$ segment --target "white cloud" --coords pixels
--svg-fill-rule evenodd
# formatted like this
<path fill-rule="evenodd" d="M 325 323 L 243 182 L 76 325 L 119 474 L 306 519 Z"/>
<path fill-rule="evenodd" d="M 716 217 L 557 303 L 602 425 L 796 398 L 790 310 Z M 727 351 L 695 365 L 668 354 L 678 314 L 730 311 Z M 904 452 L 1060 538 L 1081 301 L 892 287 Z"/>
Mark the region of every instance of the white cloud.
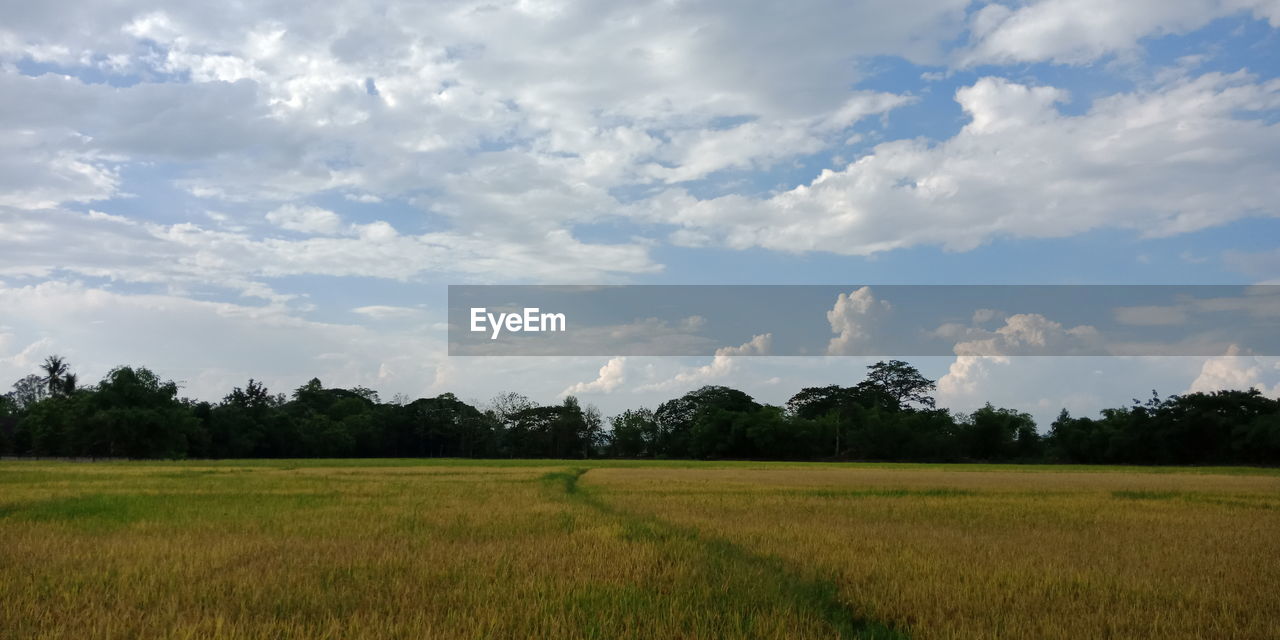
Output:
<path fill-rule="evenodd" d="M 1077 351 L 1096 351 L 1101 339 L 1095 328 L 1085 325 L 1068 328 L 1039 314 L 1014 314 L 1003 317 L 1004 324 L 994 330 L 950 324 L 944 325 L 933 333 L 957 341 L 953 349 L 957 356 L 946 373 L 937 382 L 940 397 L 951 403 L 970 401 L 984 393 L 991 393 L 991 382 L 997 368 L 1007 368 L 1013 361 L 1012 356 L 1044 355 L 1057 356 L 1067 355 Z M 988 309 L 982 309 L 974 313 L 974 324 L 981 324 L 1004 314 Z"/>
<path fill-rule="evenodd" d="M 14 11 L 0 30 L 0 64 L 24 59 L 144 81 L 117 88 L 52 74 L 32 78 L 3 67 L 0 92 L 25 97 L 0 106 L 0 204 L 28 209 L 99 200 L 131 191 L 128 168 L 180 161 L 181 170 L 163 179 L 195 196 L 277 213 L 280 227 L 304 233 L 337 234 L 341 223 L 305 202 L 333 190 L 356 202 L 402 200 L 448 220 L 442 240 L 463 242 L 477 234 L 518 244 L 526 238 L 574 237 L 576 226 L 632 216 L 674 224 L 677 243 L 864 254 L 923 243 L 963 251 L 997 235 L 1060 236 L 1108 225 L 1172 234 L 1272 210 L 1275 127 L 1239 115 L 1275 107 L 1275 84 L 1252 84 L 1243 76 L 1207 76 L 1101 101 L 1084 116 L 1064 117 L 1054 108 L 1066 92 L 987 78 L 956 94 L 972 121 L 960 135 L 936 145 L 917 139 L 887 142 L 847 167 L 765 200 L 739 196 L 699 201 L 678 188 L 650 199 L 656 185 L 696 180 L 726 169 L 759 170 L 841 144 L 853 122 L 908 104 L 914 97 L 856 89 L 867 59 L 898 56 L 914 63 L 942 64 L 964 29 L 968 0 L 932 0 L 903 13 L 890 0 L 780 7 L 644 2 L 617 8 L 569 1 L 546 13 L 518 4 L 333 4 L 321 11 L 276 4 L 220 13 L 201 5 L 126 3 Z M 1049 0 L 1011 9 L 988 4 L 969 22 L 978 55 L 1061 55 L 1114 49 L 1143 34 L 1185 28 L 1209 16 L 1249 10 L 1275 19 L 1277 3 L 1240 0 L 1161 3 L 1077 3 Z M 578 242 L 582 254 L 607 261 L 618 255 L 610 247 Z M 529 252 L 558 257 L 558 242 L 533 242 Z M 1050 47 L 1043 52 L 1021 50 L 1026 41 Z M 1083 29 L 1079 21 L 1093 19 L 1107 28 Z"/>
<path fill-rule="evenodd" d="M 1016 314 L 1006 317 L 1004 325 L 992 331 L 974 327 L 962 333 L 964 339 L 955 344 L 954 351 L 958 356 L 1002 356 L 1043 354 L 1050 355 L 1069 355 L 1075 352 L 1097 352 L 1101 343 L 1101 336 L 1093 326 L 1081 325 L 1069 328 L 1042 315 L 1033 314 Z"/>
<path fill-rule="evenodd" d="M 1171 34 L 1184 34 L 1204 26 L 1214 19 L 1242 12 L 1250 12 L 1258 18 L 1268 19 L 1273 26 L 1280 26 L 1280 4 L 1272 0 L 1126 0 L 1122 2 L 1107 0 L 1040 0 L 1012 9 L 1000 4 L 989 4 L 973 14 L 971 21 L 972 48 L 959 58 L 962 65 L 1051 61 L 1063 63 L 1086 63 L 1110 54 L 1128 51 L 1137 47 L 1142 38 Z"/>
<path fill-rule="evenodd" d="M 288 230 L 314 234 L 333 235 L 340 233 L 343 229 L 342 221 L 338 214 L 318 207 L 287 204 L 267 213 L 265 217 L 267 221 L 281 228 Z"/>
<path fill-rule="evenodd" d="M 869 336 L 869 326 L 874 320 L 875 315 L 888 311 L 892 306 L 886 301 L 876 299 L 869 286 L 864 286 L 848 294 L 843 293 L 839 294 L 834 306 L 825 314 L 832 330 L 838 336 L 830 340 L 826 353 L 830 355 L 848 355 L 855 354 Z"/>
<path fill-rule="evenodd" d="M 956 251 L 969 250 L 997 236 L 1060 237 L 1100 228 L 1124 228 L 1155 236 L 1192 231 L 1248 216 L 1279 213 L 1280 183 L 1272 179 L 1280 170 L 1274 151 L 1280 144 L 1280 125 L 1254 115 L 1280 108 L 1280 80 L 1259 83 L 1245 73 L 1213 74 L 1177 80 L 1153 89 L 1099 99 L 1084 115 L 1065 116 L 1052 106 L 1067 95 L 1058 89 L 1026 86 L 990 76 L 957 91 L 956 98 L 971 120 L 958 135 L 936 145 L 919 139 L 881 143 L 872 152 L 839 171 L 826 170 L 811 183 L 762 199 L 734 195 L 702 200 L 675 188 L 637 207 L 651 219 L 678 225 L 685 233 L 673 237 L 743 249 L 756 247 L 793 252 L 816 251 L 863 255 L 918 245 L 937 245 Z"/>
<path fill-rule="evenodd" d="M 56 269 L 83 275 L 138 282 L 167 283 L 197 282 L 226 287 L 247 288 L 258 278 L 311 274 L 410 280 L 427 273 L 453 273 L 483 281 L 501 278 L 528 281 L 598 281 L 610 276 L 658 271 L 645 246 L 630 244 L 585 244 L 563 230 L 515 240 L 448 232 L 401 235 L 385 221 L 355 226 L 351 237 L 308 236 L 300 239 L 267 237 L 258 239 L 245 232 L 211 230 L 192 223 L 166 225 L 55 210 L 32 213 L 0 209 L 0 273 L 46 276 Z"/>
<path fill-rule="evenodd" d="M 961 355 L 956 357 L 945 375 L 938 379 L 937 386 L 940 396 L 951 401 L 962 398 L 979 396 L 978 392 L 988 383 L 991 376 L 991 365 L 1008 365 L 1011 359 L 1003 356 Z"/>
<path fill-rule="evenodd" d="M 85 137 L 77 134 L 46 131 L 6 131 L 0 126 L 0 182 L 0 205 L 24 209 L 41 209 L 63 202 L 88 202 L 105 199 L 116 193 L 120 182 L 116 164 L 108 155 L 95 150 Z"/>
<path fill-rule="evenodd" d="M 607 393 L 611 392 L 626 381 L 626 357 L 614 357 L 601 367 L 596 378 L 588 382 L 579 382 L 567 388 L 561 395 L 569 395 L 587 393 Z"/>
<path fill-rule="evenodd" d="M 636 391 L 662 391 L 691 388 L 728 375 L 735 368 L 736 356 L 761 356 L 768 355 L 772 345 L 772 333 L 754 335 L 751 340 L 738 346 L 722 347 L 716 350 L 711 363 L 703 366 L 684 370 L 667 380 L 641 386 Z"/>
<path fill-rule="evenodd" d="M 1222 390 L 1234 390 L 1257 389 L 1266 395 L 1273 397 L 1280 396 L 1280 358 L 1243 355 L 1234 344 L 1223 356 L 1209 358 L 1204 361 L 1199 374 L 1186 390 L 1190 392 L 1210 392 Z"/>
<path fill-rule="evenodd" d="M 362 204 L 398 199 L 448 219 L 449 239 L 481 234 L 508 239 L 574 236 L 574 226 L 628 214 L 613 189 L 701 178 L 723 169 L 760 169 L 839 144 L 855 122 L 910 102 L 912 97 L 852 89 L 862 74 L 859 57 L 898 56 L 924 64 L 944 61 L 943 43 L 960 35 L 967 0 L 933 0 L 909 12 L 894 11 L 890 0 L 861 3 L 815 2 L 802 11 L 766 3 L 743 12 L 734 7 L 654 1 L 616 7 L 567 1 L 548 14 L 517 3 L 390 4 L 260 5 L 223 13 L 198 4 L 74 3 L 54 11 L 32 6 L 8 13 L 0 34 L 0 93 L 25 97 L 0 106 L 0 167 L 0 204 L 31 209 L 116 197 L 136 186 L 128 168 L 160 166 L 159 179 L 221 209 L 273 209 L 281 229 L 329 235 L 341 232 L 337 219 L 308 208 L 307 199 L 334 191 Z M 22 59 L 121 80 L 118 87 L 49 73 L 33 78 L 14 71 Z M 535 247 L 544 258 L 560 256 L 556 241 Z M 581 249 L 607 261 L 618 255 L 607 248 Z"/>

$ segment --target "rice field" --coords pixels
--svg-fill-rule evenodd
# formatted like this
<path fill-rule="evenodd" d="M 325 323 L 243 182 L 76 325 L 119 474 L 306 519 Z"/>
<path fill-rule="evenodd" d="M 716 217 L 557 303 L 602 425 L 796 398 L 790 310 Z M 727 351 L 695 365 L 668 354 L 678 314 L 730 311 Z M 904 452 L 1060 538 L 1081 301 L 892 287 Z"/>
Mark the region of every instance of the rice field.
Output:
<path fill-rule="evenodd" d="M 1274 470 L 908 465 L 537 461 L 279 460 L 169 463 L 0 462 L 0 638 L 1280 638 L 1280 473 Z"/>

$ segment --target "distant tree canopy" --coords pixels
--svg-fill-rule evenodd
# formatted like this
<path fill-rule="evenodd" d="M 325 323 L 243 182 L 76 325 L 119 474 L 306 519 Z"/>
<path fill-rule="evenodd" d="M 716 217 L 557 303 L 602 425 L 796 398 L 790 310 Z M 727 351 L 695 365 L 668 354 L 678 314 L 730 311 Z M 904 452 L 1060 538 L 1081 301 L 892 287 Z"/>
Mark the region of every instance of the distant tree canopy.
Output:
<path fill-rule="evenodd" d="M 570 396 L 555 404 L 542 406 L 517 393 L 502 393 L 484 406 L 474 406 L 449 393 L 415 400 L 400 396 L 385 404 L 373 390 L 328 388 L 315 378 L 286 395 L 273 393 L 253 378 L 215 403 L 180 399 L 177 385 L 144 368 L 117 367 L 95 385 L 81 386 L 64 358 L 51 355 L 37 372 L 18 380 L 0 400 L 0 452 L 9 455 L 145 458 L 363 457 L 662 458 L 731 459 L 1070 462 L 1148 464 L 1280 464 L 1280 402 L 1255 390 L 1203 393 L 1135 400 L 1131 406 L 1104 410 L 1097 418 L 1073 417 L 1064 410 L 1043 436 L 1029 414 L 988 405 L 966 415 L 935 408 L 934 383 L 905 361 L 891 360 L 870 365 L 866 378 L 851 385 L 802 388 L 781 407 L 762 404 L 742 391 L 722 386 L 706 386 L 660 404 L 656 409 L 629 409 L 605 421 L 596 409 Z"/>

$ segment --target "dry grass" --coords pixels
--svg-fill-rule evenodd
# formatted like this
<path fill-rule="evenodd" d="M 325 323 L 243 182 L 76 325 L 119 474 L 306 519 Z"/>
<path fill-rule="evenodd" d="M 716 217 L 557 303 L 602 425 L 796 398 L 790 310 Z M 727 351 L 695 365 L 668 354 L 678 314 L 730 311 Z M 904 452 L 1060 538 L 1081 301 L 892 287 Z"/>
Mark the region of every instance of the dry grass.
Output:
<path fill-rule="evenodd" d="M 705 638 L 830 637 L 830 612 L 776 584 L 774 568 L 712 554 L 696 539 L 673 536 L 606 513 L 567 494 L 551 468 L 457 467 L 378 468 L 369 466 L 283 469 L 159 465 L 7 464 L 0 473 L 0 636 L 18 638 Z"/>
<path fill-rule="evenodd" d="M 580 475 L 566 463 L 323 462 L 183 464 L 0 463 L 0 638 L 762 638 L 896 635 L 874 620 L 917 638 L 1280 637 L 1280 476 L 1003 470 L 772 465 L 611 465 Z"/>
<path fill-rule="evenodd" d="M 611 469 L 592 472 L 590 480 L 603 499 L 629 511 L 648 513 L 742 545 L 754 552 L 774 555 L 837 581 L 844 603 L 920 638 L 1280 638 L 1280 479 L 1271 476 L 1122 473 L 1035 473 L 851 470 L 778 471 Z"/>

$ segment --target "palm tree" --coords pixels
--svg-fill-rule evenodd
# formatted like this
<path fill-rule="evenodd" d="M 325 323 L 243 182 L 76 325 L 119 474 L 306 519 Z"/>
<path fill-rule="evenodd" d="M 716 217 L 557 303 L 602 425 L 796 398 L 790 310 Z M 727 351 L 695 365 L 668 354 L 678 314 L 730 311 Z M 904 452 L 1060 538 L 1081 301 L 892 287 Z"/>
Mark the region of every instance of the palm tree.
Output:
<path fill-rule="evenodd" d="M 42 380 L 50 395 L 61 395 L 66 389 L 66 377 L 69 373 L 69 367 L 63 357 L 56 355 L 52 355 L 47 357 L 45 361 L 42 365 L 45 375 Z"/>

